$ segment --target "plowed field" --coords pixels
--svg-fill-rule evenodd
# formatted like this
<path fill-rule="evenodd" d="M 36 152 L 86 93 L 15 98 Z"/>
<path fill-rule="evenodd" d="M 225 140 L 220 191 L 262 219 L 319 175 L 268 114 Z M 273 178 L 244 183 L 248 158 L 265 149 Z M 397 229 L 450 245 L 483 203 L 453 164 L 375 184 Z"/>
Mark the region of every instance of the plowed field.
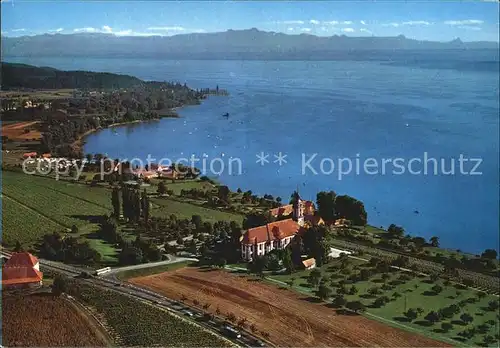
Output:
<path fill-rule="evenodd" d="M 3 346 L 38 347 L 46 347 L 63 346 L 68 347 L 99 346 L 103 347 L 108 345 L 106 334 L 101 331 L 96 322 L 86 317 L 77 307 L 65 300 L 48 294 L 44 295 L 6 295 L 4 292 L 2 300 L 2 341 Z"/>
<path fill-rule="evenodd" d="M 246 318 L 249 325 L 253 323 L 259 330 L 269 333 L 269 340 L 279 346 L 296 347 L 328 346 L 401 347 L 441 347 L 449 345 L 416 334 L 393 328 L 357 315 L 340 315 L 326 305 L 309 301 L 299 294 L 244 277 L 240 277 L 223 271 L 214 271 L 188 267 L 160 274 L 130 279 L 129 281 L 138 285 L 152 289 L 169 297 L 179 299 L 184 295 L 191 302 L 196 299 L 202 304 L 210 303 L 209 311 L 215 312 L 219 308 L 222 314 L 233 313 L 238 319 Z"/>

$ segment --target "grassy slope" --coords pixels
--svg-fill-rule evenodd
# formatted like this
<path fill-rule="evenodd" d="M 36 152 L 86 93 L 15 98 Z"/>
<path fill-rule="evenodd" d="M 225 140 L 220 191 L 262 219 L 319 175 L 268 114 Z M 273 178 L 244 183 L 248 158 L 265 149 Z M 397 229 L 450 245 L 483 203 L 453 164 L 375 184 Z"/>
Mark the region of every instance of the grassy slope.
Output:
<path fill-rule="evenodd" d="M 176 215 L 180 218 L 186 218 L 190 219 L 193 215 L 200 215 L 203 220 L 206 221 L 215 222 L 221 220 L 242 222 L 243 216 L 241 215 L 230 213 L 208 208 L 196 206 L 197 205 L 177 201 L 172 199 L 164 198 L 155 198 L 151 200 L 153 204 L 152 216 L 162 216 L 167 217 L 172 214 Z"/>
<path fill-rule="evenodd" d="M 192 262 L 188 261 L 184 261 L 186 262 L 181 262 L 170 264 L 163 265 L 152 267 L 139 269 L 124 271 L 117 274 L 117 277 L 122 280 L 126 280 L 131 278 L 142 277 L 159 273 L 161 273 L 181 268 L 188 266 Z"/>

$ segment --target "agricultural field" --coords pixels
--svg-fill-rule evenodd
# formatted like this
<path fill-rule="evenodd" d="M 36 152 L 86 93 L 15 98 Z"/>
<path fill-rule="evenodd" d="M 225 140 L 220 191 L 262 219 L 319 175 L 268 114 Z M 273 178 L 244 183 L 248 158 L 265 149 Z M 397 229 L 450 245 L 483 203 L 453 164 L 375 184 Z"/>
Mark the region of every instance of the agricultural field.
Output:
<path fill-rule="evenodd" d="M 91 203 L 96 195 L 87 188 L 50 179 L 31 176 L 19 173 L 3 171 L 3 195 L 8 203 L 3 207 L 4 223 L 3 235 L 6 243 L 10 245 L 17 240 L 23 243 L 31 243 L 36 241 L 45 234 L 55 231 L 65 230 L 73 225 L 80 227 L 89 224 L 92 217 L 110 213 L 110 208 L 105 208 L 103 199 L 100 203 Z M 14 226 L 13 221 L 25 220 L 18 226 Z M 108 195 L 103 196 L 109 201 Z"/>
<path fill-rule="evenodd" d="M 107 290 L 103 290 L 80 284 L 75 294 L 85 305 L 95 308 L 104 318 L 106 322 L 117 335 L 117 344 L 127 346 L 164 346 L 187 347 L 228 347 L 233 346 L 230 342 L 217 336 L 206 330 L 168 312 L 151 306 L 123 295 Z"/>
<path fill-rule="evenodd" d="M 195 180 L 177 181 L 172 183 L 168 180 L 164 180 L 166 185 L 167 189 L 172 190 L 175 195 L 179 196 L 182 190 L 188 190 L 195 189 L 205 191 L 211 191 L 214 187 L 214 185 L 210 183 L 205 181 Z M 153 179 L 152 184 L 157 184 L 163 180 L 159 179 Z M 154 188 L 156 192 L 156 187 L 154 187 Z"/>
<path fill-rule="evenodd" d="M 110 345 L 109 338 L 100 326 L 73 305 L 61 297 L 55 297 L 50 294 L 28 295 L 24 296 L 8 294 L 4 291 L 2 298 L 2 342 L 3 346 L 38 347 L 46 346 L 51 347 L 58 346 L 62 347 L 95 346 L 105 347 Z"/>
<path fill-rule="evenodd" d="M 37 140 L 41 140 L 41 133 L 39 129 L 39 121 L 31 121 L 29 122 L 19 122 L 6 124 L 2 126 L 2 136 L 6 136 L 10 139 L 14 141 Z"/>
<path fill-rule="evenodd" d="M 2 196 L 2 223 L 1 227 L 3 232 L 2 238 L 4 245 L 14 245 L 18 241 L 22 244 L 30 243 L 40 238 L 42 232 L 44 233 L 42 234 L 64 230 L 65 228 L 58 223 L 15 201 L 3 195 Z"/>
<path fill-rule="evenodd" d="M 391 272 L 374 274 L 369 280 L 346 284 L 346 289 L 355 288 L 355 293 L 342 295 L 348 301 L 361 301 L 366 307 L 365 315 L 369 317 L 391 325 L 449 342 L 455 345 L 472 346 L 483 345 L 485 337 L 489 336 L 494 338 L 498 332 L 499 322 L 497 311 L 488 308 L 490 302 L 500 300 L 497 296 L 491 295 L 441 280 L 433 280 L 425 276 L 416 276 L 410 273 L 393 269 Z M 333 298 L 339 286 L 338 282 L 345 279 L 347 275 L 355 273 L 365 268 L 369 268 L 367 263 L 357 260 L 350 259 L 343 267 L 339 261 L 334 261 L 320 268 L 322 277 L 333 291 Z M 308 281 L 311 271 L 301 271 L 290 275 L 274 275 L 267 277 L 270 281 L 287 287 L 291 286 L 297 291 L 314 296 L 317 288 Z M 431 311 L 437 311 L 455 304 L 460 310 L 446 318 L 442 318 L 435 323 L 430 322 L 424 318 Z M 465 338 L 458 333 L 471 328 L 476 330 L 473 337 Z M 411 308 L 419 311 L 417 317 L 410 320 L 405 314 Z M 387 296 L 387 302 L 381 305 L 376 304 L 376 300 Z M 470 322 L 465 322 L 460 318 L 464 313 L 470 315 Z M 438 293 L 433 289 L 436 285 L 442 288 Z"/>
<path fill-rule="evenodd" d="M 303 347 L 328 346 L 432 347 L 448 346 L 444 343 L 379 323 L 359 315 L 340 315 L 326 305 L 287 289 L 278 289 L 273 285 L 244 276 L 238 276 L 224 271 L 188 267 L 161 274 L 129 279 L 128 281 L 164 294 L 169 297 L 201 304 L 210 304 L 209 311 L 217 315 L 225 316 L 228 320 L 236 322 L 244 320 L 244 326 L 259 334 L 269 337 L 270 341 L 279 346 L 299 346 Z"/>
<path fill-rule="evenodd" d="M 180 218 L 190 219 L 194 215 L 199 215 L 202 219 L 204 221 L 214 222 L 222 220 L 227 221 L 235 221 L 241 224 L 243 220 L 243 215 L 236 214 L 203 207 L 192 204 L 181 202 L 173 199 L 163 198 L 153 198 L 151 201 L 153 205 L 152 214 L 153 216 L 164 217 L 168 217 L 173 214 Z"/>

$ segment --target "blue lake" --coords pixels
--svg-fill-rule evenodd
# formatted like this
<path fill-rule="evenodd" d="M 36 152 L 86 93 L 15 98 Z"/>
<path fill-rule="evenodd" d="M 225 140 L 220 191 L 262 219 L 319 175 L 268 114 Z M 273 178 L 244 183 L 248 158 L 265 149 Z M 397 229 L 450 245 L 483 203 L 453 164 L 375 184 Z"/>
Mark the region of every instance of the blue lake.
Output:
<path fill-rule="evenodd" d="M 486 248 L 498 248 L 499 240 L 499 109 L 498 72 L 427 68 L 401 64 L 389 65 L 376 62 L 346 61 L 312 62 L 286 61 L 176 61 L 119 59 L 18 58 L 6 60 L 66 69 L 81 69 L 131 74 L 149 80 L 177 80 L 195 88 L 218 86 L 229 90 L 230 97 L 211 97 L 198 106 L 189 106 L 179 110 L 180 118 L 114 128 L 116 133 L 109 129 L 90 135 L 85 146 L 85 153 L 105 153 L 112 158 L 155 157 L 176 159 L 194 154 L 209 161 L 216 157 L 223 158 L 227 167 L 230 157 L 242 159 L 242 175 L 222 173 L 219 179 L 234 189 L 250 190 L 258 194 L 268 193 L 286 200 L 298 186 L 302 197 L 315 200 L 316 192 L 323 190 L 333 190 L 340 194 L 348 194 L 364 201 L 370 224 L 387 227 L 391 223 L 402 225 L 408 233 L 425 237 L 439 236 L 443 246 L 477 253 Z M 331 160 L 337 166 L 340 158 L 351 158 L 354 168 L 360 162 L 360 173 L 352 172 L 341 177 L 337 167 L 331 173 Z M 483 161 L 476 170 L 482 175 L 460 174 L 460 155 L 467 159 L 479 158 Z M 438 161 L 438 175 L 434 175 L 434 163 L 429 159 L 427 174 L 410 174 L 408 170 L 423 171 L 424 153 Z M 318 154 L 310 163 L 316 174 L 308 167 L 302 175 L 302 156 L 309 160 L 313 154 Z M 256 153 L 269 154 L 270 163 L 262 165 L 256 163 Z M 455 159 L 455 174 L 443 174 L 440 161 L 445 160 L 445 171 L 450 172 L 451 159 Z M 279 152 L 287 155 L 285 164 L 272 163 Z M 474 166 L 471 160 L 463 163 L 462 172 L 470 172 Z M 403 173 L 393 165 L 395 158 L 406 169 Z M 363 172 L 363 164 L 368 157 L 371 165 Z M 324 157 L 323 168 L 326 173 L 321 173 L 320 162 Z M 231 115 L 227 120 L 221 115 L 226 112 Z M 380 173 L 385 159 L 385 174 Z"/>

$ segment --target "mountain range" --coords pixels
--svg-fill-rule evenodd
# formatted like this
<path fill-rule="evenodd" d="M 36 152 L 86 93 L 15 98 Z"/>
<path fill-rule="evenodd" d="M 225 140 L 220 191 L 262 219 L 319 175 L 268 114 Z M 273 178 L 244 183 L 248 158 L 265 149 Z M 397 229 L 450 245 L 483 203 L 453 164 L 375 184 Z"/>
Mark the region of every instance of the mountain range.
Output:
<path fill-rule="evenodd" d="M 49 56 L 94 57 L 144 57 L 172 59 L 288 59 L 321 60 L 364 57 L 376 59 L 378 54 L 386 56 L 389 50 L 397 55 L 396 51 L 461 50 L 491 49 L 498 50 L 499 46 L 498 42 L 464 42 L 459 39 L 447 42 L 422 41 L 408 38 L 402 35 L 394 37 L 350 37 L 343 35 L 337 35 L 326 37 L 307 34 L 293 35 L 274 32 L 267 32 L 253 28 L 244 30 L 228 30 L 224 32 L 182 34 L 171 36 L 119 36 L 101 33 L 47 34 L 31 36 L 11 37 L 2 36 L 2 53 L 3 57 L 16 56 L 33 56 L 38 57 Z"/>

